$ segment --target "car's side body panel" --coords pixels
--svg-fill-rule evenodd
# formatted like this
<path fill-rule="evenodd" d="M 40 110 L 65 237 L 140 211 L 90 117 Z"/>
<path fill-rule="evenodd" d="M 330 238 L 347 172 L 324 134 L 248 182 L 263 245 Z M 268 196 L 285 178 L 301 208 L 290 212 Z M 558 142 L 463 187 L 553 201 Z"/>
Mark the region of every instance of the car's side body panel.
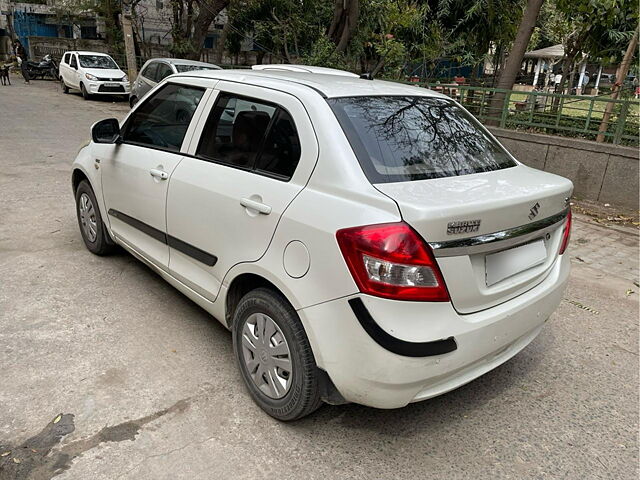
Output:
<path fill-rule="evenodd" d="M 249 272 L 256 267 L 271 273 L 272 277 L 281 279 L 289 293 L 287 297 L 296 309 L 302 308 L 354 293 L 357 288 L 346 266 L 337 244 L 335 234 L 338 229 L 356 225 L 401 221 L 397 205 L 367 182 L 349 147 L 347 140 L 340 132 L 339 127 L 326 102 L 318 94 L 312 93 L 302 97 L 314 127 L 320 147 L 319 159 L 307 185 L 291 204 L 279 224 L 271 244 L 264 257 L 252 264 L 242 263 L 231 269 L 225 278 L 224 285 L 228 286 L 238 275 Z M 302 242 L 308 252 L 309 262 L 308 272 L 297 278 L 292 277 L 284 268 L 288 245 L 295 241 Z"/>
<path fill-rule="evenodd" d="M 276 91 L 271 91 L 247 85 L 220 82 L 216 87 L 217 91 L 262 99 L 287 110 L 293 116 L 301 146 L 300 160 L 292 178 L 287 182 L 235 167 L 196 157 L 197 141 L 190 146 L 190 155 L 183 160 L 171 179 L 167 204 L 167 229 L 169 235 L 179 238 L 216 257 L 215 265 L 211 265 L 171 248 L 170 270 L 182 281 L 208 299 L 215 300 L 223 278 L 230 268 L 237 263 L 257 261 L 267 249 L 283 212 L 306 184 L 318 158 L 318 145 L 313 127 L 303 106 L 294 96 Z M 241 205 L 244 198 L 269 206 L 270 213 L 263 214 Z M 212 97 L 199 123 L 205 123 L 216 99 Z M 191 214 L 183 215 L 188 210 Z"/>

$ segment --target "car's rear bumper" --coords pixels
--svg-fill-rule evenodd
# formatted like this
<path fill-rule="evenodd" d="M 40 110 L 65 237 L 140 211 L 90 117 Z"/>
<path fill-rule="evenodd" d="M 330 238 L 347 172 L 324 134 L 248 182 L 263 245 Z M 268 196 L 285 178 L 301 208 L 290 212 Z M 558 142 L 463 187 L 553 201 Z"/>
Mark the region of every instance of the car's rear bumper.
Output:
<path fill-rule="evenodd" d="M 477 313 L 462 315 L 458 314 L 450 303 L 402 302 L 361 295 L 339 299 L 303 309 L 299 312 L 319 366 L 326 371 L 343 397 L 349 401 L 380 408 L 394 408 L 445 393 L 480 376 L 508 360 L 532 341 L 561 301 L 569 273 L 569 258 L 564 254 L 552 268 L 545 280 L 529 291 L 505 303 Z M 357 318 L 353 306 L 355 298 L 359 298 L 374 322 L 387 337 L 398 341 L 395 347 L 376 337 L 376 333 Z M 416 344 L 422 344 L 425 350 L 421 353 Z M 410 348 L 405 352 L 401 351 L 403 346 Z"/>

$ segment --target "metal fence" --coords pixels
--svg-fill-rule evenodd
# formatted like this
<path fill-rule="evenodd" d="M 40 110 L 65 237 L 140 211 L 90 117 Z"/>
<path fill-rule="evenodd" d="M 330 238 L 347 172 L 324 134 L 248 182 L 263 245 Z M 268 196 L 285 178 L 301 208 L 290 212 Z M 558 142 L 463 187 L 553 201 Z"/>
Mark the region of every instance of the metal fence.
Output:
<path fill-rule="evenodd" d="M 461 85 L 429 84 L 417 84 L 445 94 L 457 100 L 481 121 L 491 123 L 505 128 L 596 140 L 607 104 L 613 103 L 612 114 L 606 123 L 606 130 L 603 134 L 606 142 L 620 145 L 639 146 L 640 110 L 640 101 L 636 99 L 621 99 L 615 100 L 602 96 L 578 96 L 534 91 L 528 92 Z M 496 96 L 500 99 L 499 103 L 493 102 Z"/>

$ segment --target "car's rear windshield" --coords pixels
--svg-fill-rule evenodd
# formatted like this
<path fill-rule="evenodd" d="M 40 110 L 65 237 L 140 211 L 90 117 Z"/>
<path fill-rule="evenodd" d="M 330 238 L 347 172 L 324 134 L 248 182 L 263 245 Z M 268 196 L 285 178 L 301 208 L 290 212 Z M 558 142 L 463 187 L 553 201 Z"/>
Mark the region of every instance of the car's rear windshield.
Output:
<path fill-rule="evenodd" d="M 84 68 L 107 69 L 118 69 L 118 67 L 114 60 L 111 57 L 102 55 L 79 55 L 79 59 L 80 65 Z"/>
<path fill-rule="evenodd" d="M 452 101 L 444 99 L 415 96 L 359 96 L 327 99 L 344 131 L 368 179 L 373 183 L 401 182 L 463 175 L 490 171 L 511 167 L 517 165 L 502 146 L 489 136 L 471 115 Z"/>
<path fill-rule="evenodd" d="M 183 73 L 192 71 L 203 70 L 216 69 L 216 67 L 212 66 L 197 65 L 181 64 L 175 64 L 178 73 Z"/>

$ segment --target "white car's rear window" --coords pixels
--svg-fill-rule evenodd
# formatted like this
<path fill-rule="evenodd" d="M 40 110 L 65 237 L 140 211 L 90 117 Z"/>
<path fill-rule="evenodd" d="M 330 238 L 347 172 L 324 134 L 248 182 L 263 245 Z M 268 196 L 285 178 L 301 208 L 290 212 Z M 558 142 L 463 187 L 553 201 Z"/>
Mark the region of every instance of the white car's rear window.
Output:
<path fill-rule="evenodd" d="M 368 179 L 373 183 L 399 182 L 464 175 L 512 167 L 516 164 L 500 144 L 487 134 L 471 115 L 452 101 L 437 98 L 400 96 L 364 96 L 327 99 L 339 121 Z"/>

